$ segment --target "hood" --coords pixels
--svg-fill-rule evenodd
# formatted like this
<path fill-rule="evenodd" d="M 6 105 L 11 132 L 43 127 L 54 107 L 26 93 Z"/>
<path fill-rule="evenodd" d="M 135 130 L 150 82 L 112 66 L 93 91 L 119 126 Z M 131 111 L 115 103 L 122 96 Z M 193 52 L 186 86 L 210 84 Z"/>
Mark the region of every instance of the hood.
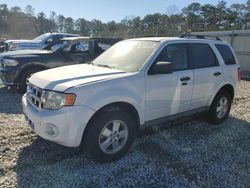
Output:
<path fill-rule="evenodd" d="M 36 41 L 32 40 L 23 39 L 19 39 L 17 40 L 6 40 L 5 43 L 38 43 Z"/>
<path fill-rule="evenodd" d="M 116 78 L 125 76 L 130 74 L 132 73 L 127 73 L 119 70 L 107 68 L 99 67 L 91 65 L 85 64 L 80 64 L 78 65 L 73 65 L 56 68 L 40 72 L 33 75 L 29 80 L 30 83 L 40 88 L 50 90 L 58 91 L 63 92 L 68 89 L 75 86 L 87 84 L 96 82 L 101 81 L 108 80 Z"/>
<path fill-rule="evenodd" d="M 12 51 L 1 53 L 1 57 L 16 57 L 28 55 L 36 55 L 45 54 L 52 53 L 52 51 L 44 50 L 19 50 L 17 51 Z"/>

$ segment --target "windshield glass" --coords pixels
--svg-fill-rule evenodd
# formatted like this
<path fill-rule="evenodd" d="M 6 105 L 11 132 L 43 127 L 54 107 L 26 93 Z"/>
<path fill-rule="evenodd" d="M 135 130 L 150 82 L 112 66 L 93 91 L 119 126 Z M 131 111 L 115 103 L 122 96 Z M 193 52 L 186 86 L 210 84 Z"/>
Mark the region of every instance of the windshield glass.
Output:
<path fill-rule="evenodd" d="M 158 42 L 148 41 L 134 41 L 130 40 L 132 41 L 123 41 L 116 44 L 110 48 L 105 52 L 94 60 L 93 63 L 94 65 L 113 68 L 120 70 L 122 70 L 128 72 L 134 72 L 139 71 L 139 70 L 143 65 L 149 57 L 159 45 L 159 43 Z"/>
<path fill-rule="evenodd" d="M 46 33 L 44 34 L 43 34 L 32 40 L 39 42 L 43 41 L 45 39 L 52 34 Z"/>

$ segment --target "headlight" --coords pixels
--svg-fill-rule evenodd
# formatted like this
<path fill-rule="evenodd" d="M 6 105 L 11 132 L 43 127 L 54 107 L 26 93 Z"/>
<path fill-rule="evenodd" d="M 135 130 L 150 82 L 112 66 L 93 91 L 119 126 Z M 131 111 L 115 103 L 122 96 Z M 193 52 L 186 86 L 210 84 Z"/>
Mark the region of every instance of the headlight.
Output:
<path fill-rule="evenodd" d="M 68 94 L 62 93 L 51 91 L 44 91 L 42 95 L 42 100 L 43 108 L 47 109 L 51 109 L 56 110 L 54 109 L 59 109 L 64 106 L 72 106 L 74 104 L 76 97 L 76 95 L 74 94 Z"/>
<path fill-rule="evenodd" d="M 4 59 L 3 62 L 3 67 L 12 66 L 10 67 L 18 65 L 18 61 L 11 59 Z"/>

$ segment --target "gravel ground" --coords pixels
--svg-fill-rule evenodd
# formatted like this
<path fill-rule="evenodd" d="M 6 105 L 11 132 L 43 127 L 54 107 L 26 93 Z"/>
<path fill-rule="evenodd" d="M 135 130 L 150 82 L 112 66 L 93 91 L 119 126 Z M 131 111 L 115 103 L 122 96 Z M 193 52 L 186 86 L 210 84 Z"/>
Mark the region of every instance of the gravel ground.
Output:
<path fill-rule="evenodd" d="M 119 161 L 107 164 L 101 164 L 94 161 L 87 155 L 76 149 L 67 148 L 44 140 L 36 136 L 28 127 L 21 112 L 21 96 L 12 91 L 8 91 L 5 87 L 0 86 L 0 187 L 84 187 L 91 186 L 104 187 L 125 186 L 190 187 L 250 187 L 250 82 L 242 81 L 240 85 L 241 89 L 241 93 L 234 102 L 229 119 L 224 123 L 217 126 L 211 125 L 205 122 L 200 118 L 183 122 L 161 126 L 156 126 L 142 133 L 140 137 L 136 140 L 130 152 L 123 158 Z"/>

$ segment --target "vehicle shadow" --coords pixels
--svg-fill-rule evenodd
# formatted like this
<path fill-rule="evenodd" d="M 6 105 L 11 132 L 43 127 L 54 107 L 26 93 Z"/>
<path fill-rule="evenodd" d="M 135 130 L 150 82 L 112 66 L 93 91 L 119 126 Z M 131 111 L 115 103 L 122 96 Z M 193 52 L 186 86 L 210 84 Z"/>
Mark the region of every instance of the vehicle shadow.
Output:
<path fill-rule="evenodd" d="M 8 88 L 0 84 L 0 113 L 13 114 L 18 114 L 22 113 L 22 109 L 21 102 L 22 94 L 20 93 L 18 93 L 18 91 L 14 89 L 6 89 Z"/>
<path fill-rule="evenodd" d="M 182 123 L 174 123 L 166 125 L 160 125 L 155 127 L 150 131 L 142 132 L 129 153 L 124 157 L 118 161 L 106 164 L 101 164 L 92 160 L 89 156 L 78 149 L 73 149 L 64 147 L 44 140 L 38 137 L 29 145 L 23 148 L 19 154 L 16 164 L 16 174 L 18 182 L 18 187 L 75 187 L 96 186 L 100 187 L 124 186 L 149 186 L 162 185 L 191 187 L 195 186 L 202 187 L 210 187 L 217 186 L 221 187 L 234 186 L 247 186 L 249 182 L 250 177 L 246 170 L 250 168 L 250 157 L 249 149 L 250 141 L 250 122 L 235 118 L 231 116 L 227 121 L 220 125 L 211 125 L 200 119 L 191 119 Z"/>

